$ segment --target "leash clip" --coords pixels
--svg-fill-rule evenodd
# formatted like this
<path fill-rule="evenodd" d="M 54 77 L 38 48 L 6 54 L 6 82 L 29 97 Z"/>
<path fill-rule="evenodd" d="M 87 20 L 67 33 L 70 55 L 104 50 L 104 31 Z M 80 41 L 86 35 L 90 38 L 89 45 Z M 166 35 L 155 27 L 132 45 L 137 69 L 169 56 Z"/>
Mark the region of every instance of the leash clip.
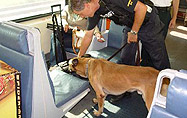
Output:
<path fill-rule="evenodd" d="M 146 5 L 147 7 L 147 12 L 150 13 L 152 12 L 152 8 L 150 6 Z"/>

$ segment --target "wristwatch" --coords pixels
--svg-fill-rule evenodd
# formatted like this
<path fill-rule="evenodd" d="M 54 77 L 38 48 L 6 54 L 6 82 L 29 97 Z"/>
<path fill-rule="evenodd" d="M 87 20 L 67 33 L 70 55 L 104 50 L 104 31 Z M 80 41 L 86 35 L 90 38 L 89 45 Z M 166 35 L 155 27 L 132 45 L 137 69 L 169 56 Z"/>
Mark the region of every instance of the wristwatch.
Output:
<path fill-rule="evenodd" d="M 133 35 L 137 35 L 137 32 L 132 30 L 130 31 Z"/>

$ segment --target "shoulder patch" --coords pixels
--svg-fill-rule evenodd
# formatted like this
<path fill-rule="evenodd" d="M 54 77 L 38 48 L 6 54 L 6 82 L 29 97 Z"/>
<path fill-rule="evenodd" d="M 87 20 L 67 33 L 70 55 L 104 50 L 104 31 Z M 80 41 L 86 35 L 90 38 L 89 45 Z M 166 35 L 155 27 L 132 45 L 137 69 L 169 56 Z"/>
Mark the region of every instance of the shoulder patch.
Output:
<path fill-rule="evenodd" d="M 127 6 L 128 7 L 134 4 L 133 3 L 131 0 L 130 0 L 129 0 Z"/>

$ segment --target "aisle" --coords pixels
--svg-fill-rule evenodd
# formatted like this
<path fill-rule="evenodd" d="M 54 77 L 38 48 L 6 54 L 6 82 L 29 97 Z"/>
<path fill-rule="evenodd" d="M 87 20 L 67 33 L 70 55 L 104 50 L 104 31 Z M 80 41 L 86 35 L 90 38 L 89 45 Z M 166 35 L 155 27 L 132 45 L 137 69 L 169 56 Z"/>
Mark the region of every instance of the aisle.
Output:
<path fill-rule="evenodd" d="M 171 64 L 171 68 L 174 69 L 178 70 L 183 69 L 187 69 L 187 27 L 184 27 L 182 22 L 178 20 L 176 28 L 172 30 L 169 30 L 166 40 L 166 47 L 168 52 L 169 58 Z"/>

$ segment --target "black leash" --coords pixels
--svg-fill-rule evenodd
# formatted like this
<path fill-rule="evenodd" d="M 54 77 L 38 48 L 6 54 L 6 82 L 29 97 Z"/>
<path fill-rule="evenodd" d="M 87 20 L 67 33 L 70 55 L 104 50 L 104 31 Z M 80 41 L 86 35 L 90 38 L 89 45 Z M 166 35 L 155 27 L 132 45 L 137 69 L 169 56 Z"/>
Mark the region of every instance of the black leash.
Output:
<path fill-rule="evenodd" d="M 55 52 L 56 64 L 58 65 L 59 62 L 63 60 L 64 61 L 68 60 L 67 59 L 67 56 L 65 51 L 64 40 L 64 32 L 65 34 L 64 29 L 62 23 L 62 18 L 61 20 L 62 15 L 61 14 L 62 10 L 61 8 L 61 4 L 56 4 L 58 5 L 53 5 L 51 6 L 52 16 L 52 22 L 53 36 L 55 48 Z M 59 11 L 57 13 L 59 13 L 60 17 L 60 27 L 57 19 L 57 17 L 56 12 L 54 10 L 55 7 L 59 7 Z M 60 59 L 58 53 L 59 53 L 58 48 L 57 41 L 59 41 L 60 49 L 61 47 L 61 51 L 63 58 L 62 56 L 62 60 L 61 60 Z M 51 28 L 48 24 L 46 25 L 50 28 Z"/>
<path fill-rule="evenodd" d="M 112 56 L 107 59 L 107 61 L 109 61 L 122 50 L 128 43 L 125 43 L 122 47 L 115 52 Z"/>
<path fill-rule="evenodd" d="M 141 57 L 140 56 L 139 43 L 137 43 L 137 52 L 138 50 L 136 61 L 136 65 L 139 66 L 140 66 Z M 112 56 L 107 59 L 107 61 L 109 61 L 121 51 L 128 43 L 125 43 L 122 47 L 115 52 Z"/>
<path fill-rule="evenodd" d="M 59 26 L 58 23 L 56 14 L 52 14 L 53 29 L 53 35 L 55 47 L 55 51 L 56 61 L 57 66 L 59 62 L 60 62 L 58 56 L 58 52 L 56 40 L 60 41 L 59 42 L 59 44 L 61 48 L 63 59 L 63 60 L 67 60 L 67 58 L 64 45 L 64 41 L 63 36 L 64 33 L 63 28 L 61 31 Z M 56 25 L 56 30 L 55 27 L 55 23 Z M 61 29 L 62 28 L 64 27 L 61 27 Z"/>

